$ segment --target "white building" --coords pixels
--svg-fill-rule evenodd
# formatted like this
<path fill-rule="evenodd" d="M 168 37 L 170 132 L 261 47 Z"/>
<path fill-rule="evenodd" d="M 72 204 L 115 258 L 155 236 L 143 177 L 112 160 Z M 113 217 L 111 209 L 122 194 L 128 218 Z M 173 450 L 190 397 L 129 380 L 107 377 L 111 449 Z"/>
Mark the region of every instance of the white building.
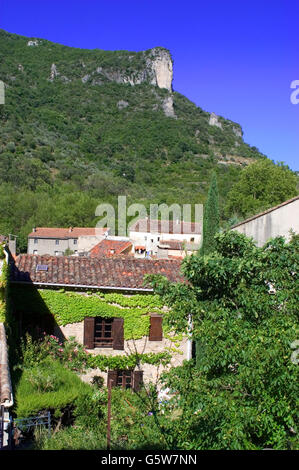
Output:
<path fill-rule="evenodd" d="M 153 256 L 162 257 L 162 252 L 164 252 L 164 257 L 171 256 L 184 257 L 186 253 L 192 252 L 198 249 L 200 245 L 202 232 L 200 223 L 166 220 L 140 219 L 129 228 L 129 237 L 133 244 L 133 250 L 136 256 L 144 257 L 147 256 Z M 178 242 L 179 247 L 174 247 L 174 242 Z"/>

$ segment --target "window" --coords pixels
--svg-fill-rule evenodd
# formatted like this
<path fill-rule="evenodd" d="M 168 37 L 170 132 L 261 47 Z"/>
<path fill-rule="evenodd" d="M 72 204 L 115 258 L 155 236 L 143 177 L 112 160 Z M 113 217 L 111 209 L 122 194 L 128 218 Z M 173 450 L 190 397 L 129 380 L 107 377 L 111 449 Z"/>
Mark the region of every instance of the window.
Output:
<path fill-rule="evenodd" d="M 112 347 L 113 345 L 112 328 L 113 319 L 99 318 L 95 318 L 95 322 L 94 343 L 95 347 Z"/>
<path fill-rule="evenodd" d="M 33 250 L 33 254 L 36 255 L 38 254 L 38 251 L 37 250 Z"/>
<path fill-rule="evenodd" d="M 56 246 L 57 245 L 59 245 L 59 240 L 57 238 L 55 241 Z"/>
<path fill-rule="evenodd" d="M 123 318 L 116 318 L 94 317 L 86 317 L 84 320 L 84 344 L 87 349 L 102 348 L 112 348 L 118 350 L 124 350 L 124 344 Z"/>
<path fill-rule="evenodd" d="M 43 271 L 48 271 L 48 265 L 46 265 L 38 264 L 36 268 L 37 273 L 38 272 Z"/>
<path fill-rule="evenodd" d="M 77 245 L 77 239 L 74 239 L 73 242 L 73 244 Z"/>
<path fill-rule="evenodd" d="M 190 241 L 193 242 L 194 242 L 194 237 L 192 237 Z"/>
<path fill-rule="evenodd" d="M 117 370 L 117 386 L 119 386 L 123 388 L 131 388 L 132 386 L 132 371 L 130 370 Z"/>
<path fill-rule="evenodd" d="M 152 314 L 150 318 L 150 326 L 149 337 L 149 341 L 162 341 L 163 335 L 162 327 L 162 323 L 163 317 L 160 315 L 156 314 Z"/>
<path fill-rule="evenodd" d="M 37 244 L 38 243 L 38 239 L 36 237 L 34 240 L 34 244 Z"/>
<path fill-rule="evenodd" d="M 110 381 L 112 387 L 121 387 L 127 389 L 132 389 L 135 391 L 139 391 L 141 386 L 143 382 L 143 371 L 139 370 L 109 370 L 107 378 L 107 384 L 108 386 Z"/>

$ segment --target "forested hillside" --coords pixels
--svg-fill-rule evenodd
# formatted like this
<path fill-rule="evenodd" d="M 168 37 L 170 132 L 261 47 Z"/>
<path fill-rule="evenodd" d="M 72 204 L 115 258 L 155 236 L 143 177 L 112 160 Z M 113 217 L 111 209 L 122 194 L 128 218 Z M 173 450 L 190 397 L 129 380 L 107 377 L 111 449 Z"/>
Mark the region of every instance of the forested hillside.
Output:
<path fill-rule="evenodd" d="M 67 47 L 41 39 L 31 39 L 0 30 L 0 78 L 5 84 L 5 104 L 0 106 L 0 233 L 12 233 L 20 236 L 19 243 L 24 250 L 27 233 L 31 231 L 33 225 L 46 226 L 91 225 L 95 223 L 94 208 L 101 202 L 115 202 L 118 195 L 128 195 L 128 202 L 153 203 L 199 203 L 205 201 L 211 173 L 214 168 L 217 172 L 222 218 L 225 197 L 234 182 L 238 181 L 241 169 L 252 161 L 264 157 L 257 149 L 244 143 L 240 125 L 220 117 L 216 117 L 198 107 L 184 96 L 172 90 L 158 86 L 153 73 L 153 64 L 172 56 L 166 49 L 158 48 L 142 52 L 86 50 Z"/>

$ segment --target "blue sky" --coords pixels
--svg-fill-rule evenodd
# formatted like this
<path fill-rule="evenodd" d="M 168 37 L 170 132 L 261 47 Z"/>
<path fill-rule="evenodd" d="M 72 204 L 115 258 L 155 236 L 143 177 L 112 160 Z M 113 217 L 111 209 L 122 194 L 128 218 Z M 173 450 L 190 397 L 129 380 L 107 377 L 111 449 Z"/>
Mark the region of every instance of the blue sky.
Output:
<path fill-rule="evenodd" d="M 170 49 L 174 62 L 174 75 L 173 88 L 207 111 L 216 113 L 239 123 L 243 128 L 245 141 L 257 147 L 273 161 L 284 161 L 294 170 L 299 170 L 299 106 L 291 103 L 291 82 L 299 79 L 299 59 L 298 55 L 299 33 L 298 23 L 299 15 L 299 0 L 203 0 L 159 0 L 0 0 L 0 28 L 26 36 L 43 38 L 66 45 L 83 48 L 98 48 L 108 50 L 142 50 L 158 46 Z"/>

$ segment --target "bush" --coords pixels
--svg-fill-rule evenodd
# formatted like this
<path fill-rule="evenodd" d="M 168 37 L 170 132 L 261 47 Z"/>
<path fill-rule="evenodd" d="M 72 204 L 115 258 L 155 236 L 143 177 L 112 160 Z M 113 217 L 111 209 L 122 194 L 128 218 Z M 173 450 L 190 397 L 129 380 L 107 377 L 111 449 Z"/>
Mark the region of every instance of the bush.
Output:
<path fill-rule="evenodd" d="M 49 359 L 36 366 L 23 370 L 16 392 L 16 407 L 15 411 L 18 417 L 22 417 L 31 416 L 45 410 L 51 410 L 55 416 L 59 416 L 64 408 L 68 406 L 74 406 L 74 402 L 81 396 L 91 391 L 91 386 L 81 381 L 79 377 L 72 372 L 67 370 L 60 362 Z"/>

